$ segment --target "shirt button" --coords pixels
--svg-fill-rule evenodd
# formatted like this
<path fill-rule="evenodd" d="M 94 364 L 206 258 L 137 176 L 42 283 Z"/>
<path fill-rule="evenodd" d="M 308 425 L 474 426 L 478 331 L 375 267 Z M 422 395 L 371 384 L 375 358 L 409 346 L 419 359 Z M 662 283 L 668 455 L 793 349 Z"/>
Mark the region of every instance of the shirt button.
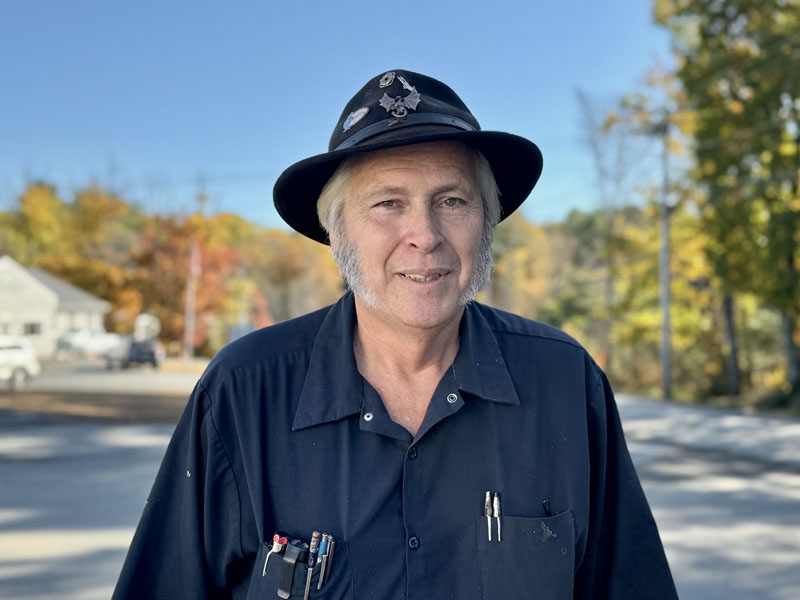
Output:
<path fill-rule="evenodd" d="M 416 446 L 412 446 L 408 451 L 407 455 L 409 459 L 413 460 L 417 458 L 418 454 L 418 451 Z"/>
<path fill-rule="evenodd" d="M 370 421 L 373 419 L 373 413 L 370 412 L 366 412 L 363 417 L 365 421 L 369 422 Z"/>
<path fill-rule="evenodd" d="M 458 399 L 456 394 L 451 393 L 451 394 L 448 395 L 447 398 L 448 403 L 452 404 L 456 402 L 457 400 Z"/>
<path fill-rule="evenodd" d="M 412 536 L 408 541 L 408 545 L 410 549 L 414 550 L 418 548 L 420 544 L 420 543 L 417 537 Z"/>

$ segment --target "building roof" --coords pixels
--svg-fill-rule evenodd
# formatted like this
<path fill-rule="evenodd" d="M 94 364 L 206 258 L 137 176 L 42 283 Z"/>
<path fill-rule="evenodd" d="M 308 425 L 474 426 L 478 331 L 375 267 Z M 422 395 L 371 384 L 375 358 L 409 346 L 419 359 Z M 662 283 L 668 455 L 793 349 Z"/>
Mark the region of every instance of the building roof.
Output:
<path fill-rule="evenodd" d="M 63 280 L 58 278 L 47 272 L 35 267 L 23 267 L 33 278 L 56 294 L 58 301 L 58 306 L 59 310 L 72 310 L 79 309 L 98 310 L 104 312 L 110 311 L 110 303 Z"/>

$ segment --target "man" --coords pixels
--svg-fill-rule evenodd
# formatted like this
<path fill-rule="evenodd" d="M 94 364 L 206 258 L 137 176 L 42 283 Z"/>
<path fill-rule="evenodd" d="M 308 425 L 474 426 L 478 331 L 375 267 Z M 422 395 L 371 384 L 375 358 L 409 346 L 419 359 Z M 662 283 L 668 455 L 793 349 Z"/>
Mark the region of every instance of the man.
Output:
<path fill-rule="evenodd" d="M 542 156 L 533 142 L 505 133 L 485 132 L 450 87 L 422 75 L 397 69 L 371 79 L 347 105 L 335 129 L 328 152 L 294 164 L 281 175 L 273 192 L 279 213 L 296 231 L 330 246 L 351 291 L 330 308 L 253 333 L 221 350 L 201 378 L 167 452 L 118 583 L 115 598 L 460 598 L 676 598 L 675 590 L 653 519 L 627 452 L 611 391 L 601 370 L 574 340 L 553 328 L 471 302 L 491 272 L 491 229 L 523 202 L 541 174 Z"/>

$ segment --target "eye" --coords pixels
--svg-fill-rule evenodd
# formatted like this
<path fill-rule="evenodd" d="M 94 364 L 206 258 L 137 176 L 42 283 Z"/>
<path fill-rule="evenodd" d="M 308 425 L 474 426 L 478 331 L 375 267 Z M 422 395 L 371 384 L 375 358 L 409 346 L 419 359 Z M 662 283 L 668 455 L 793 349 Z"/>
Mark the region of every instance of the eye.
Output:
<path fill-rule="evenodd" d="M 378 202 L 374 206 L 374 207 L 379 208 L 391 208 L 397 206 L 397 201 L 395 200 L 386 200 Z"/>
<path fill-rule="evenodd" d="M 449 208 L 456 208 L 466 203 L 463 199 L 456 197 L 447 197 L 442 200 L 442 205 Z"/>

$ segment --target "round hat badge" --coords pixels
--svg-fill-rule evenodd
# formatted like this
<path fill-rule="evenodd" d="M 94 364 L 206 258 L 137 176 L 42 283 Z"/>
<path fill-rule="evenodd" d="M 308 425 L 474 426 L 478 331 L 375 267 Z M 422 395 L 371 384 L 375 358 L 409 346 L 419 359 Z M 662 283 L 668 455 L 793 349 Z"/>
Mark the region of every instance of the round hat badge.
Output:
<path fill-rule="evenodd" d="M 389 86 L 394 82 L 395 76 L 395 72 L 386 72 L 379 81 L 380 88 L 385 88 Z"/>

